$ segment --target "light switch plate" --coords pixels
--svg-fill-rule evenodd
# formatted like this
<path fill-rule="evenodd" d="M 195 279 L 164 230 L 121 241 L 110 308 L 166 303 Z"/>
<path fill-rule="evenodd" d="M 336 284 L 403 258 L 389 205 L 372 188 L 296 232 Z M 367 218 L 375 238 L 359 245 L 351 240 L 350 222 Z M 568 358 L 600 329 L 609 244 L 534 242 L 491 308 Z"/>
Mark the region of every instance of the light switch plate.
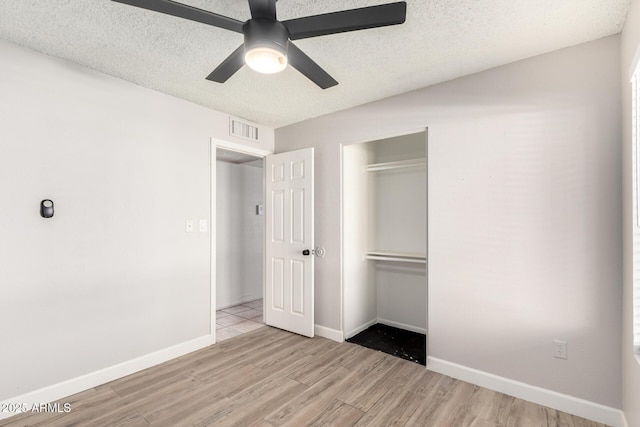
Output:
<path fill-rule="evenodd" d="M 188 232 L 193 232 L 194 230 L 194 221 L 189 219 L 187 219 L 185 225 L 185 231 Z"/>
<path fill-rule="evenodd" d="M 199 222 L 199 231 L 203 233 L 207 232 L 207 220 L 205 219 L 200 219 Z"/>

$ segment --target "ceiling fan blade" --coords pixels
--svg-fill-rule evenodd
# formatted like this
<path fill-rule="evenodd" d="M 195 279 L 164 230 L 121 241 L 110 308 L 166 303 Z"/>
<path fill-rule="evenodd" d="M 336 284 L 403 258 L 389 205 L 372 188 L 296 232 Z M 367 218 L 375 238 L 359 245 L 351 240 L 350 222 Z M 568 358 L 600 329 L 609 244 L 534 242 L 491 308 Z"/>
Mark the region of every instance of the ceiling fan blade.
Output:
<path fill-rule="evenodd" d="M 249 4 L 251 12 L 252 19 L 260 18 L 267 19 L 276 20 L 276 0 L 249 0 Z"/>
<path fill-rule="evenodd" d="M 316 63 L 302 51 L 298 48 L 293 43 L 289 43 L 288 48 L 288 63 L 321 88 L 324 89 L 337 85 L 339 83 L 334 79 Z"/>
<path fill-rule="evenodd" d="M 290 35 L 290 40 L 295 40 L 331 34 L 386 26 L 400 24 L 404 23 L 406 18 L 406 2 L 402 1 L 393 3 L 348 10 L 287 20 L 282 22 L 288 30 Z"/>
<path fill-rule="evenodd" d="M 242 33 L 243 22 L 224 16 L 200 9 L 187 5 L 169 0 L 113 0 L 113 1 L 133 6 L 190 20 L 237 32 Z"/>
<path fill-rule="evenodd" d="M 206 79 L 212 81 L 220 83 L 224 83 L 245 64 L 244 57 L 244 45 L 241 45 L 218 66 Z"/>

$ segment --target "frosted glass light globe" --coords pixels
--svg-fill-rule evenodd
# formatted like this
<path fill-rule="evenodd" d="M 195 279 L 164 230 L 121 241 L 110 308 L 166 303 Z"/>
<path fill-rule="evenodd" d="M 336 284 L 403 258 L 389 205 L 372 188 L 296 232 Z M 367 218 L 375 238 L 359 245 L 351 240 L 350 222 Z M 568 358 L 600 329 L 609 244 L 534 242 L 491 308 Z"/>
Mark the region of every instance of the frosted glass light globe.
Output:
<path fill-rule="evenodd" d="M 281 52 L 275 49 L 264 47 L 256 47 L 247 51 L 245 55 L 245 63 L 254 70 L 261 73 L 270 74 L 281 72 L 287 67 L 287 56 Z"/>

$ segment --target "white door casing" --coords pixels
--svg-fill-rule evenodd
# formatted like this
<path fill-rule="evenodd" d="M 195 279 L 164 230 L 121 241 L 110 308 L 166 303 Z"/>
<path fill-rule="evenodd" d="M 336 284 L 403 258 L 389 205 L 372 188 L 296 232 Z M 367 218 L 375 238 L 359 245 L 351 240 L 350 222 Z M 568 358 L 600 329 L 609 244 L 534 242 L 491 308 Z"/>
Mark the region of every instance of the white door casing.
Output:
<path fill-rule="evenodd" d="M 267 156 L 265 164 L 266 243 L 265 252 L 266 263 L 264 307 L 265 324 L 310 337 L 314 336 L 314 204 L 313 186 L 314 182 L 314 151 L 312 147 L 300 150 Z M 309 255 L 302 255 L 305 250 L 309 251 Z"/>

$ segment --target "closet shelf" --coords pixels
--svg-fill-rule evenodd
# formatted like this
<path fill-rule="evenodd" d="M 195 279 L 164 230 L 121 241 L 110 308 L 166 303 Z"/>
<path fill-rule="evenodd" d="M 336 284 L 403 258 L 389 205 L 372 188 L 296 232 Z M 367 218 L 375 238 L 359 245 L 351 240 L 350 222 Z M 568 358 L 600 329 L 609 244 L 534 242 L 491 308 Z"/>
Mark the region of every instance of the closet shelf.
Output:
<path fill-rule="evenodd" d="M 365 259 L 373 260 L 388 261 L 411 263 L 417 263 L 426 264 L 426 255 L 417 253 L 394 252 L 384 251 L 370 251 L 365 254 Z"/>
<path fill-rule="evenodd" d="M 426 166 L 426 158 L 422 157 L 424 158 L 419 158 L 406 160 L 374 164 L 370 164 L 365 167 L 365 171 L 370 172 L 384 171 L 387 170 L 400 169 Z"/>

